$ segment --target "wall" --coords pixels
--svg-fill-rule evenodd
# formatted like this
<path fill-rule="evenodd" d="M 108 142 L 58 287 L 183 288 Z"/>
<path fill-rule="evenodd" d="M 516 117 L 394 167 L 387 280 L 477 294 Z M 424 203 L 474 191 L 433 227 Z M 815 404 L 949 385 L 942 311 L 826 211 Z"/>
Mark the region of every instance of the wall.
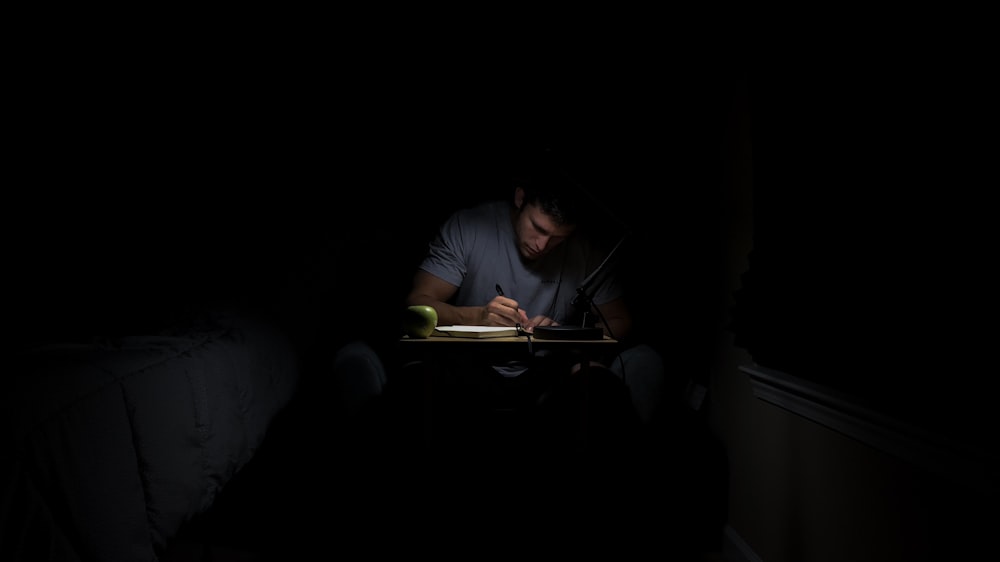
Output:
<path fill-rule="evenodd" d="M 712 428 L 725 445 L 730 468 L 730 491 L 725 553 L 730 562 L 761 560 L 777 562 L 970 560 L 987 550 L 989 533 L 996 528 L 996 481 L 984 466 L 948 449 L 924 448 L 925 442 L 894 432 L 892 423 L 871 425 L 867 434 L 876 433 L 878 438 L 866 443 L 864 430 L 851 435 L 757 397 L 762 391 L 742 368 L 756 364 L 747 349 L 734 345 L 733 333 L 720 325 L 710 377 L 709 408 Z M 720 215 L 725 241 L 718 256 L 726 282 L 719 299 L 731 308 L 754 243 L 754 206 L 755 158 L 749 107 L 739 105 L 744 98 L 739 93 L 725 150 L 731 164 L 725 179 L 726 194 Z M 820 364 L 827 359 L 816 353 L 811 359 Z"/>

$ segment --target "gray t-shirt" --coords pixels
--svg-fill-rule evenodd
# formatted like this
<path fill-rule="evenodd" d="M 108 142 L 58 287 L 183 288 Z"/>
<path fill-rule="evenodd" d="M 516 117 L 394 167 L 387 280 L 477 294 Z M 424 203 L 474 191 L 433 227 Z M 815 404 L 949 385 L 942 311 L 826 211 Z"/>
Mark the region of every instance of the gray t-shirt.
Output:
<path fill-rule="evenodd" d="M 571 303 L 577 294 L 577 289 L 608 255 L 588 243 L 581 233 L 574 234 L 541 260 L 535 262 L 524 260 L 518 251 L 511 216 L 512 204 L 507 201 L 494 201 L 458 211 L 449 217 L 429 246 L 429 252 L 420 265 L 421 269 L 459 287 L 451 303 L 458 306 L 482 306 L 496 296 L 496 285 L 500 284 L 506 296 L 516 300 L 529 318 L 539 315 L 545 315 L 564 325 L 580 321 L 579 314 Z M 608 266 L 594 280 L 588 291 L 596 305 L 600 305 L 622 296 L 622 289 Z"/>

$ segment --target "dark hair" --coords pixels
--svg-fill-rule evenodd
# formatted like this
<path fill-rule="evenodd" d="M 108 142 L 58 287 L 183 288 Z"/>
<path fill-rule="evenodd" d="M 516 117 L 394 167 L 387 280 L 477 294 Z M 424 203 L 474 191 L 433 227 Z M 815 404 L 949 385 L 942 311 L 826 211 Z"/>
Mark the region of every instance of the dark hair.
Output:
<path fill-rule="evenodd" d="M 560 166 L 548 159 L 536 159 L 514 178 L 514 186 L 523 188 L 525 193 L 524 203 L 538 206 L 558 223 L 564 225 L 579 225 L 585 221 L 590 210 L 588 207 L 586 193 L 577 181 Z"/>

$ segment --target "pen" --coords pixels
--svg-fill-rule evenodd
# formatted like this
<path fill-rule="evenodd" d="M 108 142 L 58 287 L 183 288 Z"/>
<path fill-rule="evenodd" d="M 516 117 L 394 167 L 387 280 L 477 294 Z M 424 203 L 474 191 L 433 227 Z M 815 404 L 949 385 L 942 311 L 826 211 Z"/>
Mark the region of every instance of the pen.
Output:
<path fill-rule="evenodd" d="M 496 291 L 499 296 L 505 296 L 502 287 L 497 283 L 495 286 Z M 515 327 L 519 333 L 523 331 L 523 329 L 520 323 L 515 323 Z M 517 310 L 520 311 L 519 307 Z"/>

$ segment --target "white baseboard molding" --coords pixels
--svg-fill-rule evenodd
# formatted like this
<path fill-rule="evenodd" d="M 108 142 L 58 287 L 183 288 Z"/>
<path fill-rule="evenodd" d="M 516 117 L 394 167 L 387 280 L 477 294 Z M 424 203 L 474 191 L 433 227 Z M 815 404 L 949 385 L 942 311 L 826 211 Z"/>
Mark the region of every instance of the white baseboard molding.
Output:
<path fill-rule="evenodd" d="M 946 439 L 858 405 L 847 396 L 822 386 L 779 371 L 754 365 L 745 365 L 738 368 L 750 376 L 755 397 L 860 441 L 881 451 L 912 463 L 928 471 L 991 491 L 996 491 L 998 485 L 986 462 L 977 454 L 960 448 Z"/>
<path fill-rule="evenodd" d="M 732 527 L 728 524 L 724 527 L 722 555 L 726 562 L 763 562 L 762 560 Z"/>

